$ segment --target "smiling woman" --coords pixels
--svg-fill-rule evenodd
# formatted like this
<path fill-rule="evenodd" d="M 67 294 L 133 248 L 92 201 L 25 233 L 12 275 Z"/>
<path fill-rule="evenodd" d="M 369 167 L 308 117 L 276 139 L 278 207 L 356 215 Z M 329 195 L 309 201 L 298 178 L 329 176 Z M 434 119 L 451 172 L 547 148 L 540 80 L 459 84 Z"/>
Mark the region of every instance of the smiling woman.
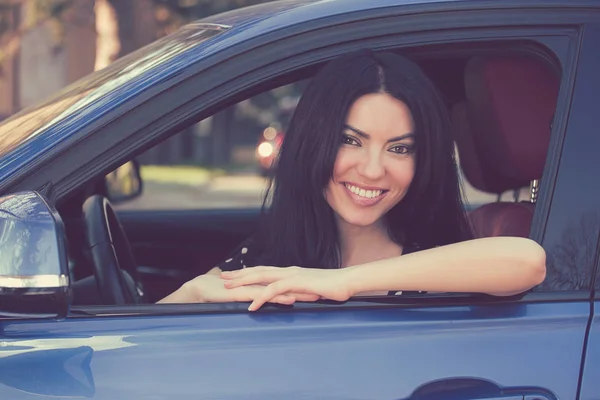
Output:
<path fill-rule="evenodd" d="M 206 275 L 193 279 L 161 302 L 253 301 L 250 309 L 255 310 L 267 301 L 287 304 L 321 298 L 345 300 L 354 295 L 373 294 L 401 294 L 430 291 L 453 292 L 474 292 L 503 295 L 520 293 L 540 283 L 545 277 L 545 252 L 535 242 L 522 238 L 499 238 L 473 239 L 462 204 L 450 122 L 445 105 L 433 84 L 415 63 L 397 55 L 363 50 L 340 57 L 323 67 L 306 90 L 292 118 L 277 164 L 271 203 L 256 234 L 237 249 L 232 256 Z"/>
<path fill-rule="evenodd" d="M 339 228 L 344 229 L 345 224 L 367 226 L 377 222 L 405 196 L 414 177 L 415 162 L 414 155 L 414 125 L 410 111 L 405 104 L 385 92 L 362 96 L 351 106 L 341 145 L 337 155 L 332 178 L 327 186 L 326 199 L 338 217 Z"/>

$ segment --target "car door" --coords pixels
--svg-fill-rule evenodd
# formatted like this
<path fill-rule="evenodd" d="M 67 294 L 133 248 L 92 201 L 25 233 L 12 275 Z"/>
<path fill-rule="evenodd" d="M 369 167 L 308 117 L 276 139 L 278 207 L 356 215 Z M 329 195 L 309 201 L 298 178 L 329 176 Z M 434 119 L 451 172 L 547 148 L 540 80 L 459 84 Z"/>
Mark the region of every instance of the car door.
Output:
<path fill-rule="evenodd" d="M 581 393 L 579 398 L 582 400 L 592 400 L 598 398 L 599 384 L 597 378 L 600 373 L 600 319 L 598 309 L 600 306 L 600 297 L 598 294 L 600 290 L 599 279 L 596 280 L 594 304 L 593 305 L 594 315 L 589 328 L 589 335 L 585 349 L 585 357 L 583 361 L 583 367 L 581 385 Z"/>
<path fill-rule="evenodd" d="M 597 157 L 592 156 L 597 153 L 593 149 L 600 145 L 600 138 L 593 126 L 597 122 L 594 116 L 597 112 L 599 92 L 593 88 L 600 84 L 600 77 L 597 69 L 592 67 L 600 62 L 600 54 L 596 51 L 590 50 L 582 53 L 581 59 L 582 67 L 578 88 L 580 101 L 577 106 L 576 118 L 578 129 L 588 133 L 582 136 L 581 147 L 572 149 L 579 154 L 588 152 L 590 157 L 584 157 L 575 175 L 571 175 L 569 178 L 583 183 L 586 179 L 596 179 L 597 173 L 600 169 L 600 162 Z M 582 364 L 582 371 L 580 400 L 590 400 L 597 399 L 600 391 L 600 385 L 598 381 L 600 374 L 600 318 L 599 314 L 600 304 L 600 276 L 598 272 L 598 251 L 590 257 L 596 265 L 596 273 L 590 279 L 595 282 L 593 302 L 591 308 L 594 316 L 589 325 L 589 335 L 585 344 L 585 354 Z M 600 213 L 598 206 L 600 199 L 600 195 L 597 188 L 589 193 L 593 195 L 584 202 L 590 205 L 595 202 L 596 206 L 595 211 L 592 207 L 588 208 L 596 212 L 588 212 L 584 230 L 585 234 L 581 235 L 579 242 L 598 241 L 598 234 L 600 230 Z M 596 43 L 600 40 L 600 24 L 586 26 L 586 35 Z M 589 87 L 588 83 L 593 83 Z"/>
<path fill-rule="evenodd" d="M 573 259 L 571 264 L 556 257 L 566 236 L 583 231 L 576 225 L 588 219 L 588 212 L 597 210 L 600 181 L 596 179 L 581 179 L 581 167 L 594 166 L 598 158 L 589 142 L 589 130 L 600 124 L 600 114 L 590 111 L 589 93 L 599 93 L 600 81 L 589 74 L 600 69 L 596 48 L 598 27 L 574 25 L 572 19 L 568 26 L 543 28 L 545 34 L 561 37 L 566 56 L 559 110 L 554 124 L 552 141 L 531 236 L 543 243 L 552 262 L 546 285 L 519 298 L 496 299 L 483 296 L 438 295 L 416 299 L 382 298 L 355 300 L 342 304 L 299 304 L 292 308 L 271 306 L 257 313 L 247 313 L 245 304 L 157 305 L 73 308 L 65 320 L 18 319 L 2 320 L 0 354 L 10 354 L 0 360 L 0 398 L 33 399 L 41 396 L 84 397 L 97 399 L 164 398 L 266 399 L 271 398 L 369 399 L 575 399 L 578 395 L 582 362 L 591 315 L 591 281 L 596 265 L 587 255 L 597 253 L 597 229 L 581 249 L 584 256 Z M 476 30 L 460 38 L 478 39 Z M 564 32 L 576 32 L 575 37 L 562 37 Z M 567 279 L 575 270 L 577 279 Z M 461 34 L 459 29 L 444 34 Z"/>

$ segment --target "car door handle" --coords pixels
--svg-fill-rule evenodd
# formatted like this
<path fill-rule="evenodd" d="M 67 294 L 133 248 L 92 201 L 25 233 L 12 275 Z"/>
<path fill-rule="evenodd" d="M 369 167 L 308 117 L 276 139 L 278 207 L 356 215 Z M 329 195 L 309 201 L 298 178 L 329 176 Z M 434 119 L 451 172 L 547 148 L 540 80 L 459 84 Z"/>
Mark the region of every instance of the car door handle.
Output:
<path fill-rule="evenodd" d="M 491 397 L 489 398 L 482 398 L 472 399 L 475 400 L 524 400 L 524 396 L 522 395 L 512 395 L 510 396 Z"/>
<path fill-rule="evenodd" d="M 474 399 L 471 400 L 550 400 L 547 396 L 541 395 L 509 395 L 511 396 L 490 397 Z"/>
<path fill-rule="evenodd" d="M 553 394 L 544 388 L 538 387 L 517 387 L 513 386 L 503 387 L 494 382 L 482 378 L 464 377 L 454 377 L 428 382 L 415 389 L 411 395 L 403 400 L 509 400 L 557 400 Z"/>

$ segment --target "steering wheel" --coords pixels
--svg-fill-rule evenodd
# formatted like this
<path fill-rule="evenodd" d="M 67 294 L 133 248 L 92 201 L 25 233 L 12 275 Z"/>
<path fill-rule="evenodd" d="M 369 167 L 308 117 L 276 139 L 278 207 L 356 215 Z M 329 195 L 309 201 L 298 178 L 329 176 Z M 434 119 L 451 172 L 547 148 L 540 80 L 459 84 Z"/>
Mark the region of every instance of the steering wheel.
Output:
<path fill-rule="evenodd" d="M 85 225 L 86 241 L 88 248 L 91 253 L 94 272 L 102 304 L 109 305 L 137 304 L 142 302 L 144 294 L 136 280 L 136 264 L 132 254 L 130 246 L 123 229 L 108 199 L 99 195 L 95 195 L 88 198 L 83 205 L 83 220 Z"/>

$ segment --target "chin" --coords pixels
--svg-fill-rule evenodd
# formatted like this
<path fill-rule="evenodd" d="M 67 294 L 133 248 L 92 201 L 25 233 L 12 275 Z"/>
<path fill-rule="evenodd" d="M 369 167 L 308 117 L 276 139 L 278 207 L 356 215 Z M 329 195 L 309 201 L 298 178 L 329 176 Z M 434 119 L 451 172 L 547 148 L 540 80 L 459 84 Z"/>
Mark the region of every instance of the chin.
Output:
<path fill-rule="evenodd" d="M 364 215 L 367 213 L 348 213 L 339 216 L 346 222 L 351 225 L 363 227 L 370 226 L 374 224 L 381 219 L 381 215 L 372 216 L 368 215 Z"/>

